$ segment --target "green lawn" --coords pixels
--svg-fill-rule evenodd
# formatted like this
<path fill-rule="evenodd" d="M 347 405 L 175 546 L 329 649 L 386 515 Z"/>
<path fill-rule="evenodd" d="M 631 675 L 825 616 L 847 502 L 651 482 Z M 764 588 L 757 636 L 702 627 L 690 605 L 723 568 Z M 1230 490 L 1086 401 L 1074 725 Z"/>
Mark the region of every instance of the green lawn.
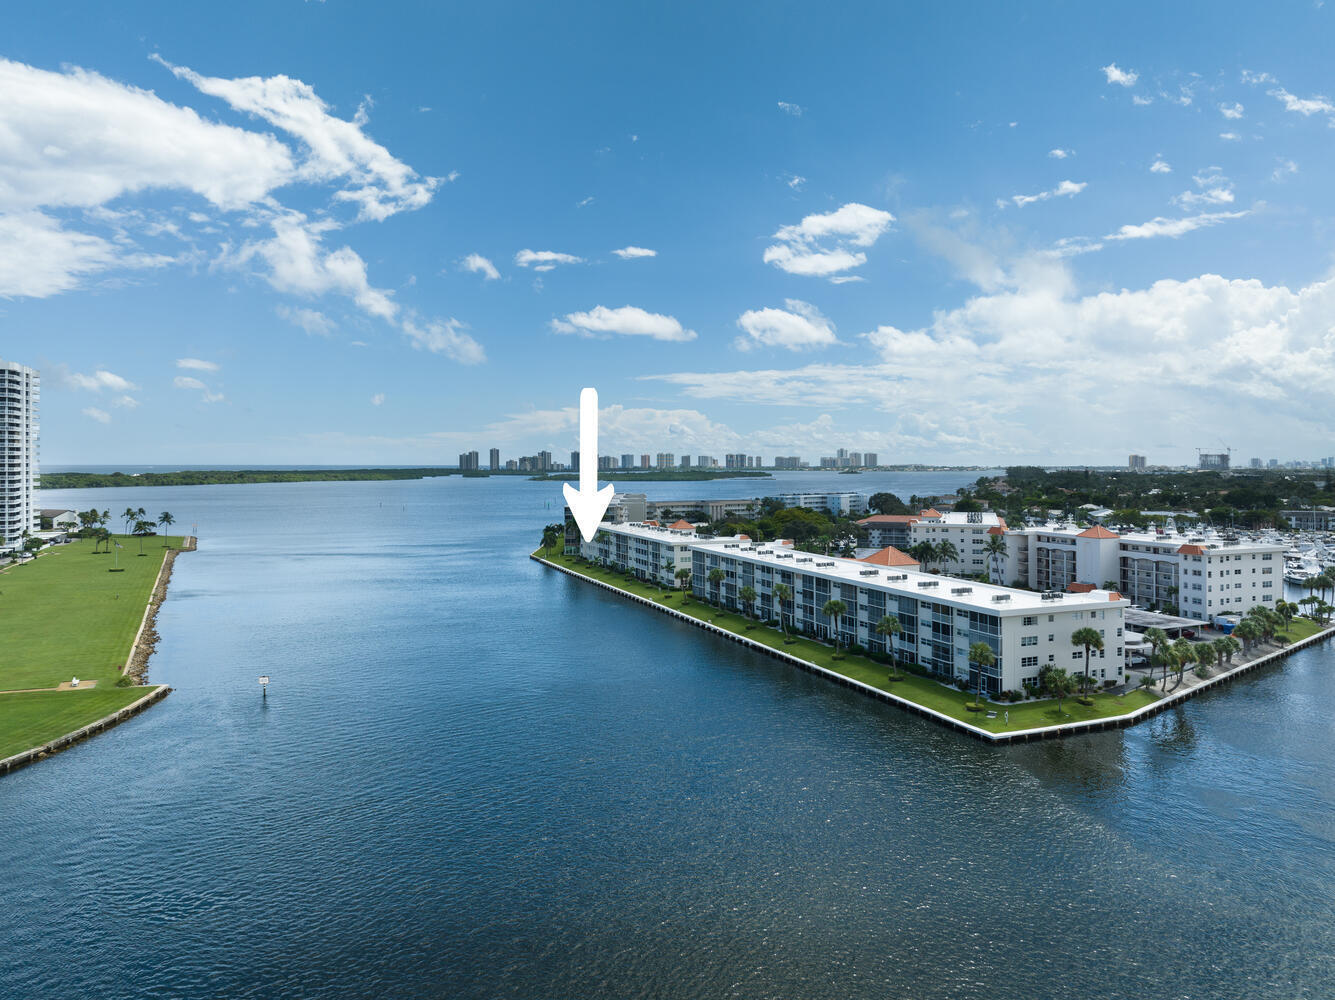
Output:
<path fill-rule="evenodd" d="M 1066 698 L 1059 713 L 1055 699 L 990 706 L 999 713 L 997 718 L 988 720 L 983 712 L 969 712 L 964 706 L 973 696 L 930 679 L 903 672 L 904 680 L 888 681 L 888 667 L 861 656 L 844 654 L 837 660 L 831 646 L 801 637 L 790 637 L 787 643 L 781 632 L 750 620 L 738 614 L 713 608 L 694 597 L 684 597 L 680 590 L 670 592 L 635 579 L 627 580 L 624 574 L 585 564 L 554 549 L 550 557 L 540 548 L 535 554 L 561 565 L 735 633 L 941 713 L 995 733 L 1107 718 L 1127 714 L 1157 700 L 1157 696 L 1138 690 L 1119 696 L 1100 693 L 1093 695 L 1090 707 Z"/>
<path fill-rule="evenodd" d="M 48 691 L 0 695 L 0 758 L 8 757 L 76 730 L 136 701 L 151 691 L 152 687 L 102 687 L 72 691 Z"/>
<path fill-rule="evenodd" d="M 139 540 L 117 536 L 123 546 L 118 558 L 104 551 L 95 555 L 91 539 L 45 549 L 36 560 L 7 567 L 0 574 L 0 615 L 13 624 L 0 635 L 0 690 L 51 687 L 74 676 L 99 680 L 100 687 L 114 683 L 126 661 L 166 551 L 160 536 L 144 539 L 144 557 L 138 556 Z M 109 571 L 117 562 L 122 572 Z"/>
<path fill-rule="evenodd" d="M 1279 633 L 1290 643 L 1304 639 L 1321 631 L 1326 627 L 1310 619 L 1302 618 L 1295 618 L 1288 626 Z"/>
<path fill-rule="evenodd" d="M 117 556 L 103 552 L 94 555 L 91 539 L 44 549 L 35 560 L 0 570 L 0 613 L 10 625 L 0 636 L 0 691 L 52 687 L 73 677 L 99 681 L 95 689 L 0 694 L 0 757 L 8 756 L 80 728 L 144 696 L 149 687 L 116 688 L 116 682 L 127 659 L 166 551 L 162 536 L 144 538 L 142 557 L 138 538 L 116 536 L 123 547 Z M 181 539 L 173 536 L 169 543 L 179 547 Z"/>

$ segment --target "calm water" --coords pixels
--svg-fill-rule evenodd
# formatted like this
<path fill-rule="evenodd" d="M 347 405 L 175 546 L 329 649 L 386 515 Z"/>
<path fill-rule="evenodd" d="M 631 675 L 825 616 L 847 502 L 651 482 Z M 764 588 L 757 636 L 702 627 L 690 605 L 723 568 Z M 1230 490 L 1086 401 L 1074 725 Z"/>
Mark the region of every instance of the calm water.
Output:
<path fill-rule="evenodd" d="M 151 675 L 177 689 L 163 704 L 112 732 L 0 781 L 1 997 L 832 997 L 1330 997 L 1335 990 L 1335 653 L 1311 650 L 1128 732 L 992 750 L 625 603 L 527 560 L 559 491 L 526 481 L 449 479 L 419 482 L 237 486 L 51 494 L 49 506 L 167 509 L 200 529 L 201 549 L 178 560 Z M 828 486 L 924 492 L 953 488 L 973 475 L 828 477 Z M 664 484 L 658 496 L 741 495 L 739 484 Z M 274 676 L 266 706 L 255 679 L 262 671 Z"/>

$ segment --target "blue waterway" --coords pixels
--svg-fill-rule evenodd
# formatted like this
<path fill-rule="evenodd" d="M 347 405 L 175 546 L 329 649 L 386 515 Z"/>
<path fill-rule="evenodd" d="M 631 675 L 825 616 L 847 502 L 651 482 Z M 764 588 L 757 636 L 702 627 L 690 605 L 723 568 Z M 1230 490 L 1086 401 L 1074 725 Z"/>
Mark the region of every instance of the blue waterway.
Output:
<path fill-rule="evenodd" d="M 45 506 L 170 509 L 181 524 L 199 523 L 200 551 L 178 559 L 151 676 L 174 686 L 172 697 L 130 723 L 0 781 L 0 998 L 159 997 L 914 997 L 1326 998 L 1335 988 L 1334 657 L 1330 647 L 1307 651 L 1128 731 L 1005 749 L 988 748 L 637 607 L 526 560 L 559 495 L 550 483 L 455 478 L 415 482 L 291 484 L 67 492 L 44 495 Z M 868 474 L 822 485 L 924 493 L 953 488 L 973 475 Z M 740 483 L 665 483 L 657 495 L 736 496 Z M 255 680 L 273 675 L 267 706 Z"/>

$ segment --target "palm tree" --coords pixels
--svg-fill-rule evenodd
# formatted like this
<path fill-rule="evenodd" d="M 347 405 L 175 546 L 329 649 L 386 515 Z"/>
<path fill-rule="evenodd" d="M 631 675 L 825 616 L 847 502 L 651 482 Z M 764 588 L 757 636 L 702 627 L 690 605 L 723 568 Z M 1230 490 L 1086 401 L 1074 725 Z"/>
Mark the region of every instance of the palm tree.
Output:
<path fill-rule="evenodd" d="M 1071 645 L 1084 648 L 1084 670 L 1082 684 L 1082 693 L 1087 693 L 1089 681 L 1089 661 L 1091 649 L 1104 650 L 1103 638 L 1096 629 L 1089 627 L 1082 627 L 1074 631 L 1071 636 Z"/>
<path fill-rule="evenodd" d="M 549 526 L 544 529 L 542 536 L 542 546 L 547 553 L 550 559 L 551 550 L 558 540 L 560 536 L 554 527 Z"/>
<path fill-rule="evenodd" d="M 890 679 L 895 680 L 899 679 L 896 659 L 893 648 L 893 638 L 902 632 L 901 624 L 895 615 L 885 615 L 879 619 L 875 627 L 876 633 L 884 638 L 887 653 L 890 657 L 891 663 Z"/>
<path fill-rule="evenodd" d="M 1225 661 L 1230 665 L 1234 655 L 1241 650 L 1241 645 L 1238 640 L 1229 635 L 1224 637 L 1219 641 L 1226 644 L 1224 648 Z"/>
<path fill-rule="evenodd" d="M 1063 715 L 1063 699 L 1071 693 L 1074 687 L 1074 681 L 1064 668 L 1046 667 L 1040 674 L 1040 684 L 1043 691 L 1048 694 L 1056 697 L 1058 702 L 1058 713 Z"/>
<path fill-rule="evenodd" d="M 943 569 L 946 563 L 956 561 L 959 557 L 958 551 L 956 547 L 953 543 L 947 540 L 942 542 L 935 546 L 935 560 L 941 564 Z"/>
<path fill-rule="evenodd" d="M 756 590 L 751 586 L 747 585 L 740 588 L 738 595 L 739 599 L 743 604 L 746 609 L 747 617 L 753 617 L 753 606 L 757 596 Z"/>
<path fill-rule="evenodd" d="M 1170 650 L 1177 679 L 1176 687 L 1181 683 L 1186 664 L 1190 662 L 1195 662 L 1195 646 L 1191 641 L 1185 638 L 1178 638 L 1173 644 Z"/>
<path fill-rule="evenodd" d="M 924 568 L 937 559 L 937 547 L 927 539 L 909 546 L 908 554 Z"/>
<path fill-rule="evenodd" d="M 1228 637 L 1222 637 L 1209 642 L 1209 647 L 1216 660 L 1217 667 L 1222 670 L 1225 656 L 1230 654 Z"/>
<path fill-rule="evenodd" d="M 171 512 L 164 511 L 158 516 L 157 523 L 164 528 L 164 547 L 168 546 L 168 537 L 165 530 L 176 521 L 170 513 Z"/>
<path fill-rule="evenodd" d="M 1241 640 L 1244 653 L 1249 652 L 1252 643 L 1260 639 L 1262 634 L 1260 626 L 1255 620 L 1248 617 L 1240 621 L 1238 625 L 1234 627 L 1232 634 Z"/>
<path fill-rule="evenodd" d="M 996 661 L 995 653 L 990 644 L 980 641 L 976 641 L 970 645 L 968 657 L 969 662 L 977 667 L 977 676 L 974 706 L 981 709 L 981 687 L 984 668 L 992 666 Z"/>
<path fill-rule="evenodd" d="M 692 573 L 690 568 L 683 567 L 676 570 L 674 575 L 683 592 L 683 604 L 685 601 L 688 588 Z"/>
<path fill-rule="evenodd" d="M 1194 651 L 1195 655 L 1195 659 L 1200 668 L 1204 669 L 1208 674 L 1208 668 L 1216 659 L 1216 652 L 1213 648 L 1213 644 L 1204 642 L 1196 645 Z"/>
<path fill-rule="evenodd" d="M 139 519 L 134 522 L 133 534 L 139 538 L 139 555 L 143 556 L 143 544 L 144 538 L 155 530 L 155 523 L 149 520 Z"/>
<path fill-rule="evenodd" d="M 125 523 L 126 529 L 125 533 L 130 534 L 130 524 L 138 517 L 138 512 L 133 508 L 127 507 L 120 517 Z"/>
<path fill-rule="evenodd" d="M 722 601 L 721 585 L 726 576 L 724 572 L 721 568 L 717 568 L 710 569 L 707 575 L 708 582 L 714 587 L 715 593 L 714 603 L 721 605 Z"/>
<path fill-rule="evenodd" d="M 822 608 L 822 613 L 831 619 L 831 635 L 837 655 L 839 647 L 838 619 L 846 612 L 848 606 L 841 600 L 833 598 L 825 603 Z"/>
<path fill-rule="evenodd" d="M 1170 642 L 1165 630 L 1155 627 L 1145 631 L 1144 638 L 1152 645 L 1151 668 L 1151 675 L 1153 667 L 1162 663 L 1164 667 L 1164 684 L 1166 689 L 1167 673 L 1167 661 L 1163 658 Z"/>
<path fill-rule="evenodd" d="M 782 583 L 778 583 L 773 588 L 773 596 L 779 605 L 779 614 L 781 630 L 785 636 L 785 643 L 787 640 L 786 623 L 784 617 L 786 604 L 792 598 L 793 592 L 789 585 Z"/>

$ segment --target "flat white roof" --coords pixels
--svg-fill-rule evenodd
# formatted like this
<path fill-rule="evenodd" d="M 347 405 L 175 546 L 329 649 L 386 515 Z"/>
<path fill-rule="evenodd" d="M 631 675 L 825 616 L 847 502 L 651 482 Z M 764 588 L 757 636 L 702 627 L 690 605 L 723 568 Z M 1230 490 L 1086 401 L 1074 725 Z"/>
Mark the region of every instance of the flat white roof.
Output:
<path fill-rule="evenodd" d="M 1156 545 L 1177 548 L 1183 545 L 1197 545 L 1210 551 L 1245 552 L 1265 552 L 1282 551 L 1285 547 L 1282 543 L 1242 537 L 1227 537 L 1211 531 L 1167 532 L 1163 534 L 1147 531 L 1119 531 L 1109 528 L 1118 535 L 1120 542 L 1147 545 Z M 1048 523 L 1017 529 L 1014 533 L 1056 535 L 1074 539 L 1087 529 L 1076 525 Z"/>
<path fill-rule="evenodd" d="M 1108 591 L 1098 590 L 1085 593 L 1061 592 L 1060 598 L 1044 600 L 1040 593 L 895 567 L 881 567 L 855 560 L 809 553 L 773 543 L 756 544 L 733 538 L 698 540 L 694 547 L 707 550 L 716 549 L 729 556 L 794 572 L 808 573 L 863 587 L 874 587 L 901 595 L 967 607 L 991 614 L 1023 612 L 1121 608 L 1130 604 L 1125 598 L 1113 599 Z"/>

